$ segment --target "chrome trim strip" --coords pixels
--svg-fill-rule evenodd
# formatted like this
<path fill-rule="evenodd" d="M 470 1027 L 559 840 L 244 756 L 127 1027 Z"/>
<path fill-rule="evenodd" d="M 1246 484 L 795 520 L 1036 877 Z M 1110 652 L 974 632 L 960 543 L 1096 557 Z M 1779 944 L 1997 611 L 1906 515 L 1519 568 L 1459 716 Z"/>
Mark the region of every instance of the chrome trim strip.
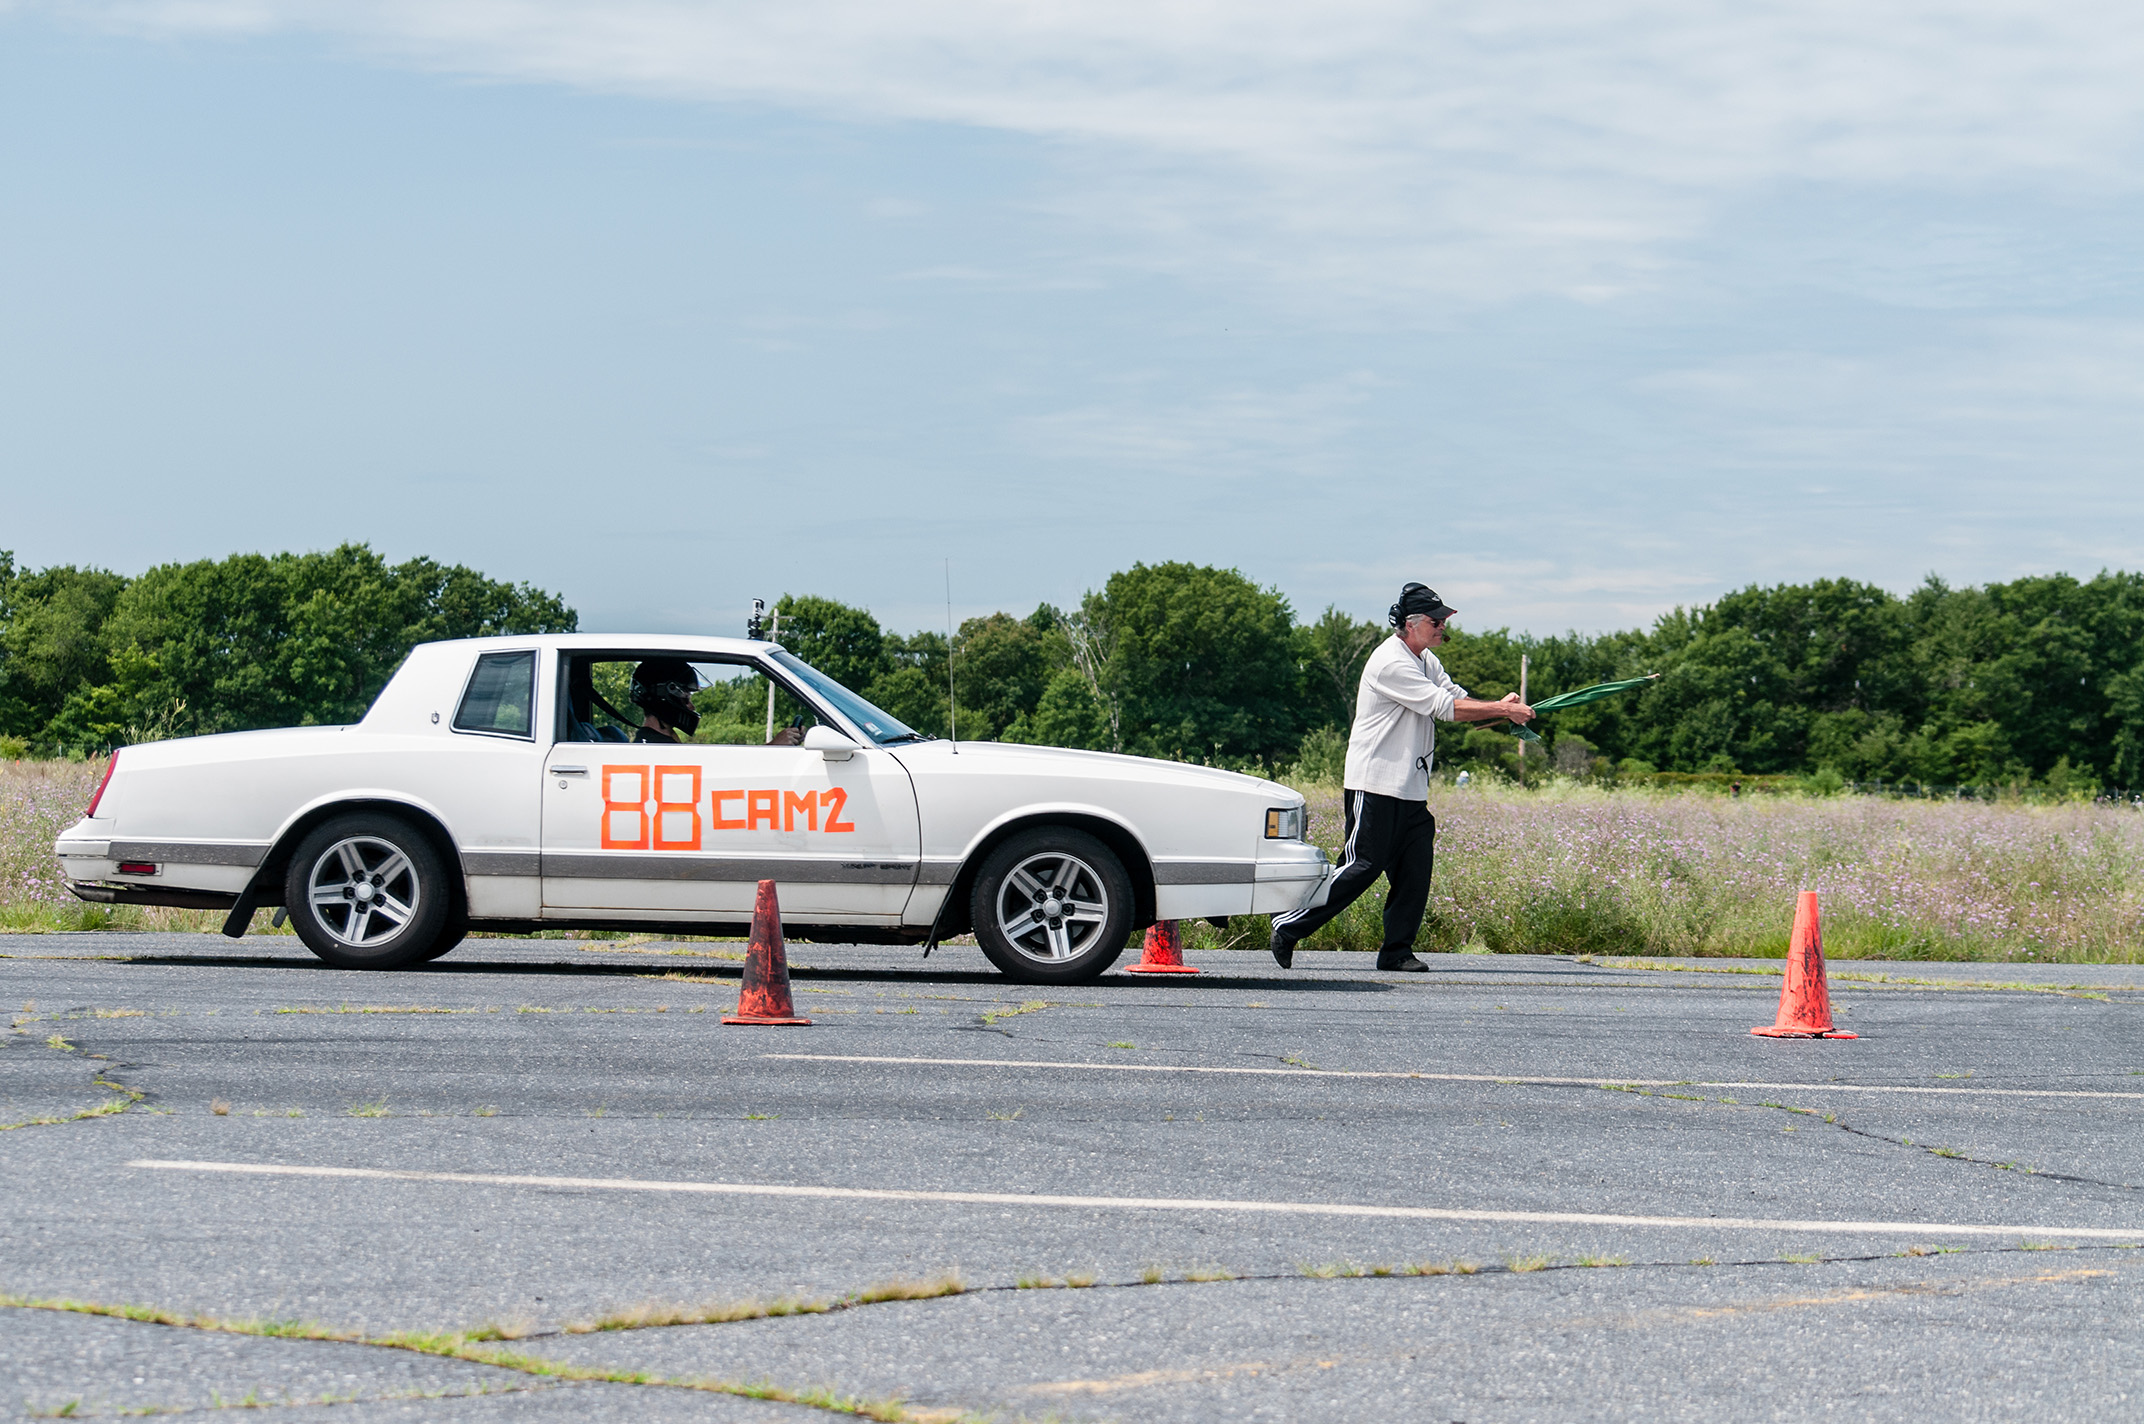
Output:
<path fill-rule="evenodd" d="M 962 864 L 959 859 L 943 860 L 925 860 L 920 863 L 916 881 L 918 887 L 950 886 L 956 879 Z"/>
<path fill-rule="evenodd" d="M 913 884 L 916 873 L 916 862 L 863 862 L 801 857 L 783 858 L 710 857 L 681 854 L 601 854 L 545 852 L 541 857 L 544 878 L 738 882 L 750 882 L 765 879 L 802 883 L 869 884 Z"/>
<path fill-rule="evenodd" d="M 1155 885 L 1249 884 L 1254 882 L 1256 874 L 1255 862 L 1245 861 L 1214 862 L 1206 861 L 1156 861 L 1153 866 Z"/>
<path fill-rule="evenodd" d="M 542 873 L 542 859 L 540 851 L 505 851 L 463 852 L 461 858 L 465 875 L 521 877 L 536 877 Z"/>
<path fill-rule="evenodd" d="M 270 848 L 267 844 L 146 842 L 114 840 L 109 843 L 106 858 L 115 860 L 146 861 L 170 864 L 224 866 L 252 868 L 260 864 Z"/>
<path fill-rule="evenodd" d="M 1305 862 L 1285 865 L 1261 865 L 1257 868 L 1256 883 L 1264 884 L 1321 879 L 1327 872 L 1328 867 L 1322 864 Z"/>

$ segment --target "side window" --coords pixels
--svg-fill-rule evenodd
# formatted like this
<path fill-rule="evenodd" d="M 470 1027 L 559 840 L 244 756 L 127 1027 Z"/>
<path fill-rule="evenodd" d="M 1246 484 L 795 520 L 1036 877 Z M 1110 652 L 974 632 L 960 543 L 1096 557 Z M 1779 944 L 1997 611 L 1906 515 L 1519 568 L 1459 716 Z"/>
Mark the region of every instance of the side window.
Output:
<path fill-rule="evenodd" d="M 817 711 L 782 682 L 771 682 L 753 662 L 693 652 L 618 652 L 572 653 L 561 658 L 560 741 L 579 742 L 674 740 L 681 743 L 792 746 L 819 720 Z M 652 718 L 668 729 L 651 736 L 641 729 Z M 649 691 L 657 693 L 653 704 L 638 700 Z M 644 675 L 654 676 L 656 682 L 644 684 Z"/>
<path fill-rule="evenodd" d="M 535 653 L 531 651 L 488 653 L 480 656 L 453 722 L 454 730 L 526 737 L 532 736 L 532 715 L 535 678 Z"/>

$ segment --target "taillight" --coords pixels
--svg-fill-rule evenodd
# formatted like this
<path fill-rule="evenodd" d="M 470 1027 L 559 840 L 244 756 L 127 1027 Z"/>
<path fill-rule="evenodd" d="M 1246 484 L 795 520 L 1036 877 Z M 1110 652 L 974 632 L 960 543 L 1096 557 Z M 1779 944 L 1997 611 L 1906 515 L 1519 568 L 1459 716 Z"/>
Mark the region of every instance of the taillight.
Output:
<path fill-rule="evenodd" d="M 85 817 L 95 817 L 102 797 L 110 782 L 116 768 L 118 752 L 114 750 L 108 762 L 107 768 L 85 813 Z"/>

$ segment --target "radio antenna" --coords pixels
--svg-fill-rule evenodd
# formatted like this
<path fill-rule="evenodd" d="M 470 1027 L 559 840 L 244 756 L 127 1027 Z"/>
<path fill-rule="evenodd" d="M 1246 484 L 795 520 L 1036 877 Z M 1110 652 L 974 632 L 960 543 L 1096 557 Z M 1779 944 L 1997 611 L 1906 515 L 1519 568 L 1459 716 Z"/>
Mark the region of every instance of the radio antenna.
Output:
<path fill-rule="evenodd" d="M 949 731 L 953 754 L 957 754 L 957 698 L 955 692 L 953 657 L 954 653 L 954 630 L 950 594 L 950 560 L 948 556 L 945 560 L 945 574 L 948 646 Z"/>

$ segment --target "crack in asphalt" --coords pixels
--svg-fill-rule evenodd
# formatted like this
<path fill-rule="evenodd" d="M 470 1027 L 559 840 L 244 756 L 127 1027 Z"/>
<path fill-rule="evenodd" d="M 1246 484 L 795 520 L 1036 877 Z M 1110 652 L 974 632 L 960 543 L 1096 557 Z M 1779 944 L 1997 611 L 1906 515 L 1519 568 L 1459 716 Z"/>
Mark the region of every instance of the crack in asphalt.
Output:
<path fill-rule="evenodd" d="M 44 1051 L 79 1057 L 84 1063 L 100 1063 L 106 1066 L 92 1071 L 91 1084 L 115 1095 L 99 1103 L 64 1116 L 46 1114 L 0 1124 L 0 1132 L 36 1127 L 58 1126 L 123 1114 L 148 1102 L 149 1094 L 118 1081 L 111 1075 L 134 1067 L 54 1032 Z M 22 1014 L 15 1019 L 10 1031 L 19 1034 L 26 1033 L 25 1025 L 40 1020 Z M 54 1022 L 88 1011 L 71 1010 L 45 1017 L 43 1022 Z M 34 1053 L 41 1045 L 33 1043 L 29 1046 Z M 65 1047 L 56 1046 L 51 1040 L 66 1043 Z"/>
<path fill-rule="evenodd" d="M 240 1401 L 125 1408 L 118 1413 L 171 1415 L 252 1409 L 477 1397 L 606 1384 L 711 1392 L 790 1403 L 854 1417 L 913 1424 L 965 1424 L 979 1418 L 970 1411 L 905 1405 L 897 1396 L 881 1400 L 698 1377 L 668 1377 L 573 1363 L 486 1346 L 496 1343 L 569 1339 L 577 1336 L 762 1321 L 961 1296 L 1000 1296 L 1064 1290 L 1113 1291 L 1252 1283 L 1352 1280 L 1457 1279 L 1600 1270 L 1674 1272 L 1792 1268 L 1873 1263 L 1938 1255 L 1998 1257 L 2055 1251 L 2068 1255 L 2105 1254 L 2137 1249 L 2124 1246 L 2024 1246 L 1911 1248 L 1897 1252 L 1693 1261 L 1549 1260 L 1516 1256 L 1498 1265 L 1460 1261 L 1395 1268 L 1338 1263 L 1279 1272 L 1194 1271 L 1184 1276 L 1075 1284 L 1068 1279 L 971 1286 L 948 1280 L 934 1292 L 872 1297 L 868 1291 L 830 1301 L 700 1307 L 678 1318 L 618 1319 L 506 1335 L 493 1326 L 451 1336 L 403 1332 L 377 1337 L 319 1327 L 177 1315 L 149 1307 L 0 1295 L 0 1306 L 122 1319 L 139 1324 L 298 1342 L 350 1344 L 415 1353 L 536 1376 L 530 1383 L 460 1389 L 385 1391 L 262 1400 L 250 1393 Z M 1660 1306 L 1648 1314 L 1685 1318 L 1888 1296 L 1953 1295 L 1984 1287 L 2105 1276 L 2105 1269 L 2076 1269 L 2001 1280 L 1917 1283 L 1738 1306 Z M 42 1416 L 99 1417 L 80 1410 L 80 1400 L 39 1411 Z M 1027 1392 L 1081 1392 L 1062 1382 L 1025 1387 Z M 1214 1373 L 1203 1369 L 1184 1372 L 1186 1379 Z"/>
<path fill-rule="evenodd" d="M 1951 1148 L 1919 1142 L 1903 1137 L 1894 1137 L 1857 1127 L 1834 1119 L 1827 1120 L 1826 1124 L 1850 1135 L 1905 1148 L 1943 1159 L 2020 1173 L 2033 1178 L 2072 1184 L 2094 1186 L 2122 1192 L 2144 1191 L 2144 1187 L 2027 1165 L 2021 1167 L 2017 1163 L 1978 1158 Z M 1803 1115 L 1825 1116 L 1813 1110 L 1774 1102 L 1760 1105 Z"/>
<path fill-rule="evenodd" d="M 560 1383 L 603 1383 L 674 1389 L 776 1401 L 895 1424 L 959 1424 L 970 1417 L 966 1411 L 909 1408 L 896 1399 L 869 1400 L 824 1389 L 791 1389 L 766 1382 L 752 1383 L 703 1377 L 669 1377 L 576 1364 L 493 1346 L 510 1338 L 494 1330 L 449 1334 L 401 1332 L 378 1336 L 311 1325 L 223 1319 L 204 1315 L 183 1315 L 151 1307 L 0 1294 L 0 1306 L 120 1319 L 158 1327 L 274 1339 L 357 1345 L 497 1368 Z"/>
<path fill-rule="evenodd" d="M 1946 1160 L 2020 1173 L 2028 1177 L 2062 1183 L 2100 1187 L 2126 1193 L 2144 1192 L 2144 1187 L 2049 1169 L 1978 1157 L 1950 1148 L 1862 1129 L 1840 1120 L 1836 1113 L 1769 1100 L 1751 1104 L 1731 1098 L 1667 1092 L 1624 1085 L 1604 1084 L 1590 1086 L 1592 1090 L 1747 1108 L 1775 1110 L 1816 1119 L 1845 1134 L 1914 1151 Z"/>
<path fill-rule="evenodd" d="M 80 1418 L 184 1415 L 239 1410 L 255 1411 L 289 1407 L 331 1407 L 340 1405 L 465 1399 L 512 1394 L 535 1393 L 577 1387 L 579 1382 L 562 1382 L 523 1384 L 462 1390 L 409 1390 L 368 1393 L 362 1391 L 301 1397 L 262 1399 L 255 1390 L 235 1401 L 228 1401 L 212 1390 L 212 1403 L 193 1405 L 151 1404 L 126 1406 L 104 1415 L 83 1406 L 81 1395 L 53 1407 L 29 1411 L 32 1418 Z"/>

